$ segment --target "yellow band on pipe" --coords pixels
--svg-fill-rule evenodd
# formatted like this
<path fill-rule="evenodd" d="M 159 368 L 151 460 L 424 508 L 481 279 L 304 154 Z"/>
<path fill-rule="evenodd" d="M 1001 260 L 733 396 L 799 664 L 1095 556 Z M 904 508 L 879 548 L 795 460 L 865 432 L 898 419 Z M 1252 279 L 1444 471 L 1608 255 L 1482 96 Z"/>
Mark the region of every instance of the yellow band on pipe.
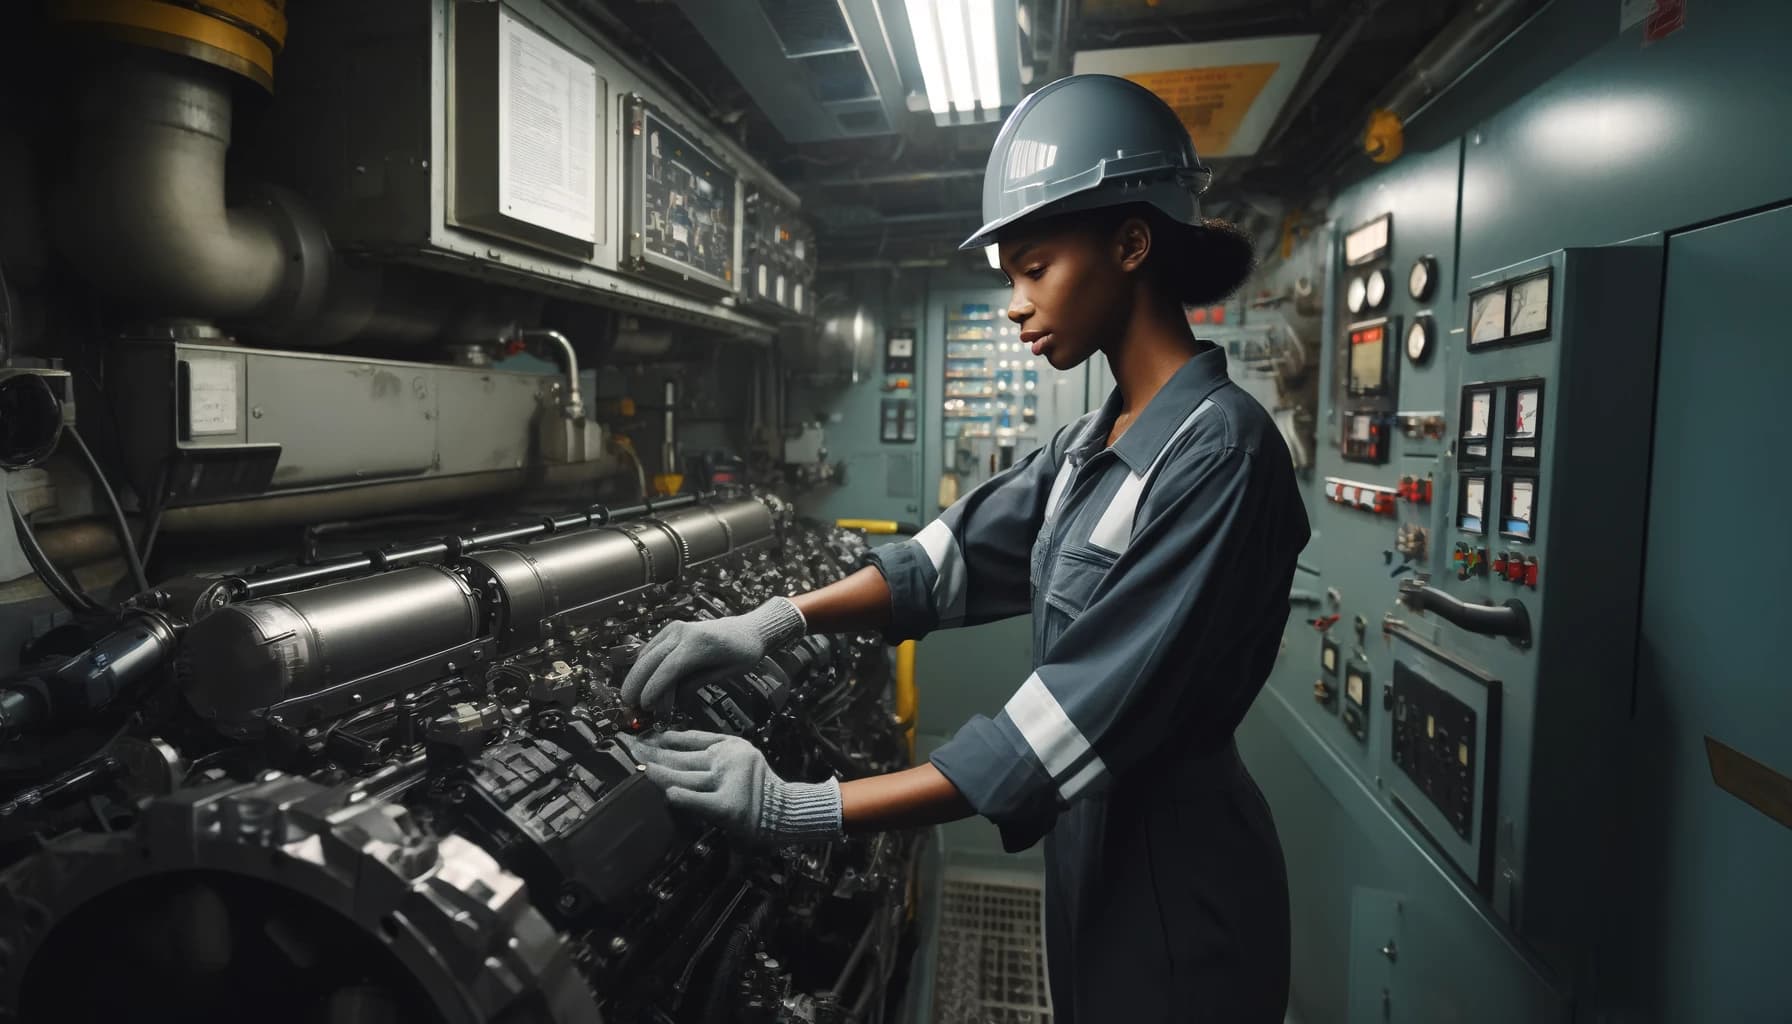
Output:
<path fill-rule="evenodd" d="M 217 5 L 218 11 L 236 20 L 227 20 L 202 11 L 153 0 L 58 0 L 51 9 L 52 16 L 59 21 L 90 24 L 104 32 L 115 32 L 132 41 L 181 52 L 181 45 L 199 48 L 190 54 L 236 70 L 266 86 L 271 86 L 276 49 L 284 42 L 285 15 L 268 4 L 223 2 Z M 213 51 L 220 59 L 210 59 L 204 51 Z M 255 15 L 242 18 L 240 12 Z"/>
<path fill-rule="evenodd" d="M 871 534 L 894 534 L 898 532 L 899 525 L 896 521 L 852 518 L 836 519 L 836 525 L 842 528 L 859 530 Z"/>

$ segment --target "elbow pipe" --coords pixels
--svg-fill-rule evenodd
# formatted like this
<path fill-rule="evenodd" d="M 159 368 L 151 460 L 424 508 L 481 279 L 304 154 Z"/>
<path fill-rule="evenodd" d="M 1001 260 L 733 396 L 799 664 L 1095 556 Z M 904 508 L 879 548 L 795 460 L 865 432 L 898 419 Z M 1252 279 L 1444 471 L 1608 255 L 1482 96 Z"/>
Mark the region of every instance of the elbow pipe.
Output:
<path fill-rule="evenodd" d="M 584 414 L 579 382 L 579 371 L 576 354 L 570 341 L 560 331 L 544 329 L 523 329 L 518 331 L 516 337 L 521 340 L 546 340 L 554 343 L 563 358 L 567 381 L 566 397 L 562 404 L 562 414 L 569 419 L 581 419 Z"/>
<path fill-rule="evenodd" d="M 231 136 L 231 98 L 225 73 L 147 52 L 94 68 L 77 110 L 78 129 L 67 182 L 55 197 L 55 242 L 80 274 L 115 297 L 162 315 L 235 320 L 306 315 L 321 301 L 330 263 L 327 239 L 321 227 L 287 194 L 269 189 L 251 201 L 231 206 L 226 195 L 225 159 Z"/>
<path fill-rule="evenodd" d="M 1520 647 L 1529 648 L 1532 642 L 1530 617 L 1523 604 L 1515 599 L 1508 599 L 1501 605 L 1483 605 L 1464 602 L 1445 592 L 1420 581 L 1408 579 L 1400 583 L 1400 599 L 1407 606 L 1422 612 L 1433 612 L 1452 624 L 1468 631 L 1490 636 L 1504 636 Z"/>

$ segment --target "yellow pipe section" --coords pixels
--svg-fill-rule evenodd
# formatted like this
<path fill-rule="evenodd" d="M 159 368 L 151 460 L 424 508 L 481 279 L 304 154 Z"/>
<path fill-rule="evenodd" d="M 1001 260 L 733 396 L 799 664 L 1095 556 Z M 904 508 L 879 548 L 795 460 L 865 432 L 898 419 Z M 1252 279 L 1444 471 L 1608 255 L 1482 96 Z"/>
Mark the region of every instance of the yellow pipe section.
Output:
<path fill-rule="evenodd" d="M 918 692 L 915 684 L 916 642 L 910 639 L 899 644 L 896 649 L 895 682 L 895 715 L 898 725 L 904 729 L 911 764 L 914 760 L 918 711 Z M 897 521 L 855 518 L 840 518 L 835 521 L 838 527 L 863 531 L 868 534 L 889 535 L 899 533 L 900 525 Z"/>
<path fill-rule="evenodd" d="M 895 686 L 896 716 L 898 725 L 904 729 L 911 763 L 914 761 L 918 710 L 918 693 L 915 682 L 916 644 L 915 640 L 906 640 L 896 647 L 896 669 Z"/>
<path fill-rule="evenodd" d="M 184 4 L 159 0 L 57 0 L 50 7 L 51 18 L 62 23 L 86 26 L 114 38 L 196 58 L 232 70 L 271 90 L 275 58 L 284 45 L 287 28 L 284 0 L 193 0 Z"/>
<path fill-rule="evenodd" d="M 836 525 L 841 528 L 859 530 L 868 534 L 885 535 L 898 533 L 898 525 L 897 521 L 853 518 L 842 518 L 836 520 Z"/>

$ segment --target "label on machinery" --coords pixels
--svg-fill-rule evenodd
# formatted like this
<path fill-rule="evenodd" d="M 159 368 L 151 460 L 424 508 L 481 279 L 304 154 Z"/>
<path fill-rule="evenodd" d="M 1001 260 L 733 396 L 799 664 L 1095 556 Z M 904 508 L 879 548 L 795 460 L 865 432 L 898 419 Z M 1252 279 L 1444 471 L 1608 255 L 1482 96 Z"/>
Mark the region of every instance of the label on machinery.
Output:
<path fill-rule="evenodd" d="M 188 427 L 191 435 L 236 433 L 239 429 L 240 379 L 238 361 L 233 357 L 217 358 L 194 358 L 187 360 L 189 372 Z"/>
<path fill-rule="evenodd" d="M 597 163 L 598 75 L 591 64 L 501 9 L 498 64 L 499 118 L 498 198 L 500 211 L 506 216 L 586 242 L 597 242 Z"/>

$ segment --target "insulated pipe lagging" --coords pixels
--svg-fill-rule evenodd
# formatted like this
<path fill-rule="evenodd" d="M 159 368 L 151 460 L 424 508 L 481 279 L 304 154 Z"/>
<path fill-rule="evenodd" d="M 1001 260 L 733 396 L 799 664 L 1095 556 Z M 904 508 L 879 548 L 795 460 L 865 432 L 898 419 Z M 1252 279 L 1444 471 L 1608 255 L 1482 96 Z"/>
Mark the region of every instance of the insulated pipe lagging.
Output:
<path fill-rule="evenodd" d="M 224 74 L 209 68 L 144 55 L 91 69 L 77 111 L 78 128 L 65 183 L 55 197 L 55 239 L 62 254 L 89 280 L 110 294 L 165 315 L 231 319 L 249 317 L 272 306 L 284 293 L 317 292 L 319 287 L 299 288 L 298 275 L 323 273 L 323 267 L 301 259 L 289 210 L 270 201 L 232 207 L 226 202 L 225 157 L 231 138 L 231 100 Z"/>

